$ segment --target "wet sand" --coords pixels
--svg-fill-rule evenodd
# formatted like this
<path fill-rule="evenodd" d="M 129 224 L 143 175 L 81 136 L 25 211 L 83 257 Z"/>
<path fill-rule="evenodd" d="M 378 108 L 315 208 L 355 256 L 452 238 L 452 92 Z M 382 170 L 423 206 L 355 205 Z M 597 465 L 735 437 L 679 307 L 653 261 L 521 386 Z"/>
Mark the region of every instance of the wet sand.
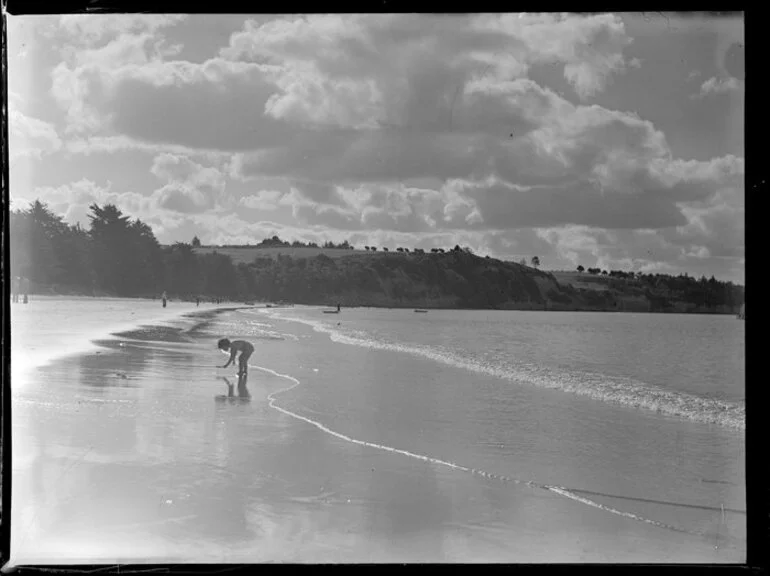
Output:
<path fill-rule="evenodd" d="M 18 388 L 30 379 L 25 375 L 33 369 L 61 357 L 82 352 L 97 350 L 93 340 L 121 330 L 126 330 L 141 324 L 161 321 L 177 317 L 185 313 L 199 313 L 228 306 L 203 303 L 199 306 L 189 302 L 172 301 L 163 309 L 160 300 L 76 297 L 34 296 L 28 304 L 13 304 L 9 307 L 11 316 L 11 347 L 14 388 Z"/>
<path fill-rule="evenodd" d="M 353 381 L 379 361 L 397 371 L 397 355 L 354 351 L 293 323 L 273 323 L 273 330 L 284 336 L 255 339 L 252 332 L 234 333 L 237 324 L 216 325 L 223 316 L 200 317 L 149 329 L 134 329 L 98 342 L 101 347 L 59 359 L 30 371 L 14 397 L 14 473 L 12 555 L 13 563 L 269 562 L 741 562 L 741 547 L 712 511 L 680 509 L 666 517 L 660 504 L 622 502 L 623 509 L 681 523 L 683 513 L 695 515 L 687 525 L 704 534 L 680 533 L 602 510 L 542 489 L 450 467 L 418 431 L 408 449 L 435 457 L 429 461 L 376 447 L 401 443 L 391 422 L 378 437 L 359 422 L 377 418 L 351 397 L 348 409 L 332 415 L 312 397 L 345 378 Z M 214 347 L 218 333 L 257 340 L 246 389 L 237 387 L 234 371 L 213 368 L 225 359 Z M 523 464 L 503 471 L 513 477 L 532 477 L 533 471 Z M 463 465 L 495 470 L 494 463 L 483 458 Z"/>

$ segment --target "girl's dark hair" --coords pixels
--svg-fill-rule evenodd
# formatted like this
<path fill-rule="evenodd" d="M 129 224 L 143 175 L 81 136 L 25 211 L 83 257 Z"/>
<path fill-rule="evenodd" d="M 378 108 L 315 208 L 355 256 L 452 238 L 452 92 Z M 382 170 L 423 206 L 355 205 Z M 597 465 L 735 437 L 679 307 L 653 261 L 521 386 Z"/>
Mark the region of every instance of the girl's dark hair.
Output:
<path fill-rule="evenodd" d="M 229 339 L 225 338 L 218 340 L 218 348 L 221 349 L 229 348 L 231 343 L 230 343 Z"/>

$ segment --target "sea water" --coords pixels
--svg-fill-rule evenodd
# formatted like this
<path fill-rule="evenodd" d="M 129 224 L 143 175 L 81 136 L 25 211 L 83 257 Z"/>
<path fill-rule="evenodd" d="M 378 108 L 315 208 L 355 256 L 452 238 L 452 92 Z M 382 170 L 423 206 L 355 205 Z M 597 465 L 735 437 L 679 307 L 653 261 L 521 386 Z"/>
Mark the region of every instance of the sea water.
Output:
<path fill-rule="evenodd" d="M 344 309 L 339 315 L 324 315 L 316 308 L 245 309 L 158 321 L 140 328 L 105 329 L 95 348 L 61 358 L 26 375 L 26 386 L 14 386 L 14 548 L 16 561 L 393 561 L 504 561 L 508 562 L 607 561 L 739 562 L 745 559 L 743 324 L 726 317 L 566 313 L 438 311 L 418 315 L 406 310 Z M 256 346 L 246 386 L 239 386 L 215 346 L 221 336 L 248 339 Z M 91 300 L 72 318 L 84 318 Z M 17 332 L 33 333 L 32 327 L 17 324 Z"/>

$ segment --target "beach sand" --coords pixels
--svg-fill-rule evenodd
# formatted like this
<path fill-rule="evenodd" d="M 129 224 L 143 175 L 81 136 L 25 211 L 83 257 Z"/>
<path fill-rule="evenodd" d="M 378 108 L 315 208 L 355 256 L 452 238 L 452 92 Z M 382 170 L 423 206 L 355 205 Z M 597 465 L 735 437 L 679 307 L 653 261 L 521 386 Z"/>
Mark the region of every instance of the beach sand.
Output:
<path fill-rule="evenodd" d="M 143 323 L 163 321 L 187 312 L 204 311 L 227 306 L 202 303 L 198 306 L 190 302 L 171 301 L 164 309 L 160 300 L 105 298 L 44 296 L 35 295 L 28 304 L 14 304 L 9 307 L 11 315 L 11 346 L 13 374 L 16 388 L 28 382 L 25 373 L 58 358 L 77 353 L 96 350 L 93 340 L 121 330 L 126 330 Z"/>
<path fill-rule="evenodd" d="M 579 465 L 579 453 L 560 469 L 553 460 L 575 450 L 599 423 L 588 420 L 582 429 L 569 429 L 585 400 L 565 398 L 555 391 L 533 391 L 544 413 L 521 415 L 515 426 L 519 443 L 478 451 L 480 443 L 495 444 L 496 424 L 472 443 L 452 419 L 451 401 L 436 384 L 458 373 L 405 361 L 395 352 L 360 350 L 334 342 L 306 326 L 253 315 L 249 321 L 198 309 L 198 317 L 175 321 L 153 309 L 115 303 L 115 324 L 125 330 L 110 338 L 102 327 L 98 343 L 14 374 L 12 563 L 286 562 L 739 562 L 745 557 L 745 516 L 715 511 L 711 497 L 721 491 L 728 508 L 741 506 L 735 490 L 713 483 L 700 508 L 672 507 L 662 502 L 653 486 L 636 501 L 591 496 L 591 505 L 543 487 L 550 483 L 591 486 L 603 493 L 617 493 L 612 474 L 632 476 L 643 463 L 628 462 L 618 453 L 614 473 Z M 214 368 L 226 360 L 214 347 L 219 335 L 248 338 L 256 345 L 247 385 L 248 397 L 239 397 L 234 371 Z M 398 385 L 380 389 L 371 376 L 384 372 L 395 382 L 428 387 L 424 400 L 395 408 L 391 396 L 399 393 Z M 53 329 L 36 325 L 13 344 L 48 337 Z M 150 322 L 157 327 L 126 330 L 127 326 Z M 141 321 L 123 316 L 142 310 Z M 560 425 L 561 431 L 536 430 Z"/>

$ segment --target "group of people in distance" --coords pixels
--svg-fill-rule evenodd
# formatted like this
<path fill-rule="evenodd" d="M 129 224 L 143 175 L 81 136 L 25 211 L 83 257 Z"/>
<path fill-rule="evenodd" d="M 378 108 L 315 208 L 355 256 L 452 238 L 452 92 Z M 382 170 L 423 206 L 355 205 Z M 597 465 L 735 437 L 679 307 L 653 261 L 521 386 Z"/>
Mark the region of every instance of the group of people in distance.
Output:
<path fill-rule="evenodd" d="M 17 276 L 13 278 L 12 287 L 12 302 L 17 303 L 21 296 L 23 304 L 27 304 L 29 300 L 29 286 L 30 288 L 29 278 Z"/>
<path fill-rule="evenodd" d="M 169 299 L 166 291 L 164 291 L 161 296 L 162 306 L 165 308 Z M 200 296 L 195 297 L 196 308 L 200 305 L 201 300 L 202 300 Z M 217 298 L 212 298 L 211 301 L 213 303 L 219 304 L 221 299 Z"/>
<path fill-rule="evenodd" d="M 164 291 L 161 296 L 162 305 L 164 308 L 167 307 L 167 303 L 170 299 L 169 298 L 166 291 Z M 223 301 L 221 298 L 211 298 L 209 302 L 219 304 Z M 203 299 L 199 296 L 195 296 L 196 307 L 200 305 L 200 303 Z M 155 299 L 155 297 L 152 298 Z"/>

